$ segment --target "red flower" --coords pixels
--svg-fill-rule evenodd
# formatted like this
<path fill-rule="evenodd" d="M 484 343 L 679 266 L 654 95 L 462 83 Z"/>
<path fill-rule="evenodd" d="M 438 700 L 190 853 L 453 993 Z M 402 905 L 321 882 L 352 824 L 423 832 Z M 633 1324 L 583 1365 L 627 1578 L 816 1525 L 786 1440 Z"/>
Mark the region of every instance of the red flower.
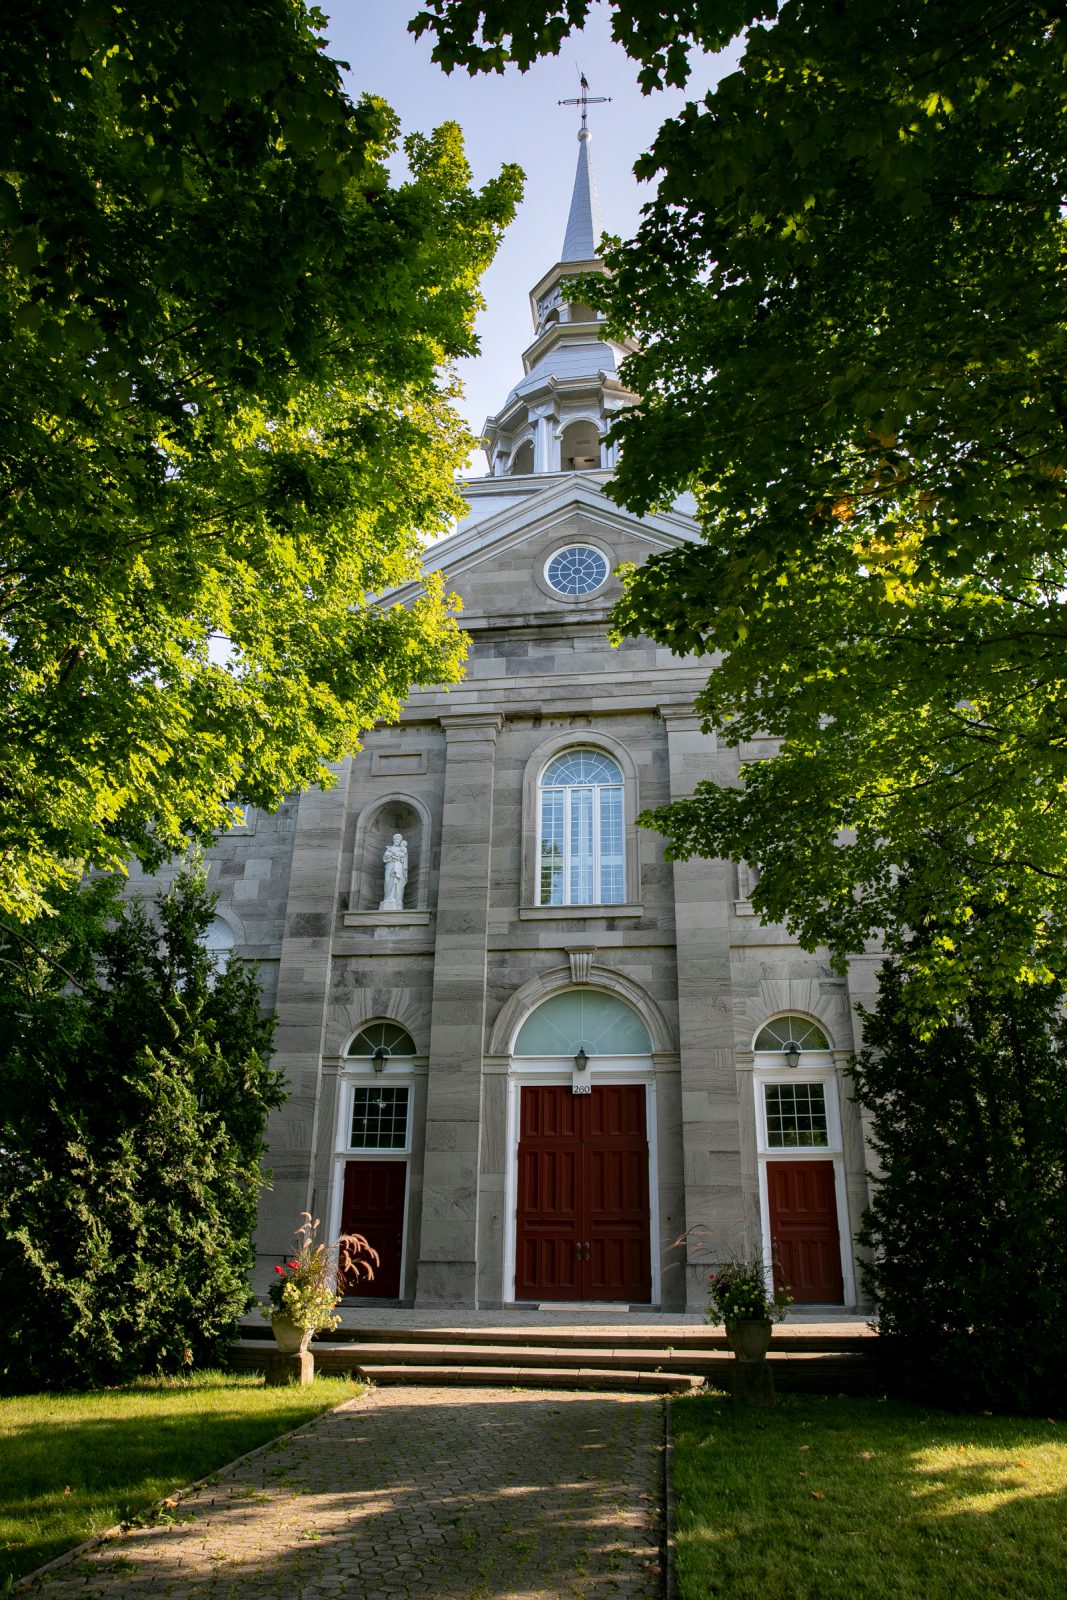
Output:
<path fill-rule="evenodd" d="M 300 1264 L 297 1260 L 293 1260 L 288 1263 L 290 1269 L 295 1271 L 299 1269 Z"/>
<path fill-rule="evenodd" d="M 280 1275 L 284 1275 L 285 1267 L 278 1265 L 274 1265 L 274 1272 Z"/>

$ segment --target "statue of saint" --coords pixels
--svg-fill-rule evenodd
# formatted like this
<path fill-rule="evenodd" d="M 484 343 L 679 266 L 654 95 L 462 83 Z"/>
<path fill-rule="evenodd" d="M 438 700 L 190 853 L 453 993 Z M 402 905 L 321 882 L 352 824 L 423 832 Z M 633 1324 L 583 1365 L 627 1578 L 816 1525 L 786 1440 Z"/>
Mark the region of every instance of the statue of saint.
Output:
<path fill-rule="evenodd" d="M 403 910 L 403 896 L 408 877 L 408 848 L 402 835 L 398 832 L 393 835 L 391 843 L 384 852 L 383 859 L 385 868 L 384 881 L 385 894 L 379 906 L 379 911 Z"/>

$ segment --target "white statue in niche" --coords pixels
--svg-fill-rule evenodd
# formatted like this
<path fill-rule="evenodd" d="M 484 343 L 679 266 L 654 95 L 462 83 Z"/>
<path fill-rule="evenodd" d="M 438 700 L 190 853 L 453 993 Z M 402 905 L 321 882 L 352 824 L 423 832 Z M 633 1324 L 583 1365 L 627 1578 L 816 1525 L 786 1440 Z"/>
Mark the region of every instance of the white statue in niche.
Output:
<path fill-rule="evenodd" d="M 385 894 L 379 906 L 379 911 L 395 911 L 403 909 L 403 896 L 408 877 L 408 852 L 407 845 L 401 833 L 395 832 L 383 855 L 385 869 L 384 882 Z"/>

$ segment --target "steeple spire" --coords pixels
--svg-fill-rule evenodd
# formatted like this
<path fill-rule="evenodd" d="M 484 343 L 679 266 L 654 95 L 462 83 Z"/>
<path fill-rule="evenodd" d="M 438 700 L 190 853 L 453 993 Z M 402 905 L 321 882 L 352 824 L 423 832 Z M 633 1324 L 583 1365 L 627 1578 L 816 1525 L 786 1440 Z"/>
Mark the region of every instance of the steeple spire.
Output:
<path fill-rule="evenodd" d="M 587 79 L 580 75 L 581 96 L 559 103 L 581 107 L 578 161 L 565 239 L 560 257 L 536 283 L 529 297 L 535 339 L 522 354 L 524 373 L 498 412 L 486 419 L 484 439 L 491 475 L 525 480 L 566 473 L 610 473 L 616 464 L 617 447 L 604 438 L 615 414 L 637 400 L 619 379 L 619 361 L 636 347 L 629 339 L 609 338 L 602 316 L 579 295 L 579 280 L 606 274 L 606 265 L 597 255 L 602 229 L 600 206 L 590 160 L 590 135 L 587 124 L 588 107 L 607 98 L 590 95 Z"/>
<path fill-rule="evenodd" d="M 579 152 L 569 217 L 560 262 L 594 260 L 603 229 L 600 203 L 589 155 L 590 134 L 587 123 L 587 112 L 589 104 L 610 103 L 610 97 L 591 96 L 585 74 L 581 72 L 579 97 L 559 101 L 559 105 L 575 105 L 581 107 L 581 125 L 579 133 Z"/>

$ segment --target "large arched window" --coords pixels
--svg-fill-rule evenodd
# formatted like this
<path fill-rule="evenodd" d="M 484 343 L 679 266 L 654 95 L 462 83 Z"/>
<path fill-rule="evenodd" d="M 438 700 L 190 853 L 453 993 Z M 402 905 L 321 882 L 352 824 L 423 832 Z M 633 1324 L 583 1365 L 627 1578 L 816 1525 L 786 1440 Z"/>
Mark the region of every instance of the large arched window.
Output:
<path fill-rule="evenodd" d="M 209 981 L 213 984 L 217 975 L 225 969 L 235 945 L 235 935 L 228 923 L 217 915 L 212 917 L 203 934 L 202 942 L 211 964 L 211 970 Z"/>
<path fill-rule="evenodd" d="M 617 763 L 598 749 L 577 749 L 564 752 L 549 763 L 542 775 L 539 788 L 539 902 L 544 905 L 622 904 L 625 896 L 623 793 L 623 775 Z"/>

